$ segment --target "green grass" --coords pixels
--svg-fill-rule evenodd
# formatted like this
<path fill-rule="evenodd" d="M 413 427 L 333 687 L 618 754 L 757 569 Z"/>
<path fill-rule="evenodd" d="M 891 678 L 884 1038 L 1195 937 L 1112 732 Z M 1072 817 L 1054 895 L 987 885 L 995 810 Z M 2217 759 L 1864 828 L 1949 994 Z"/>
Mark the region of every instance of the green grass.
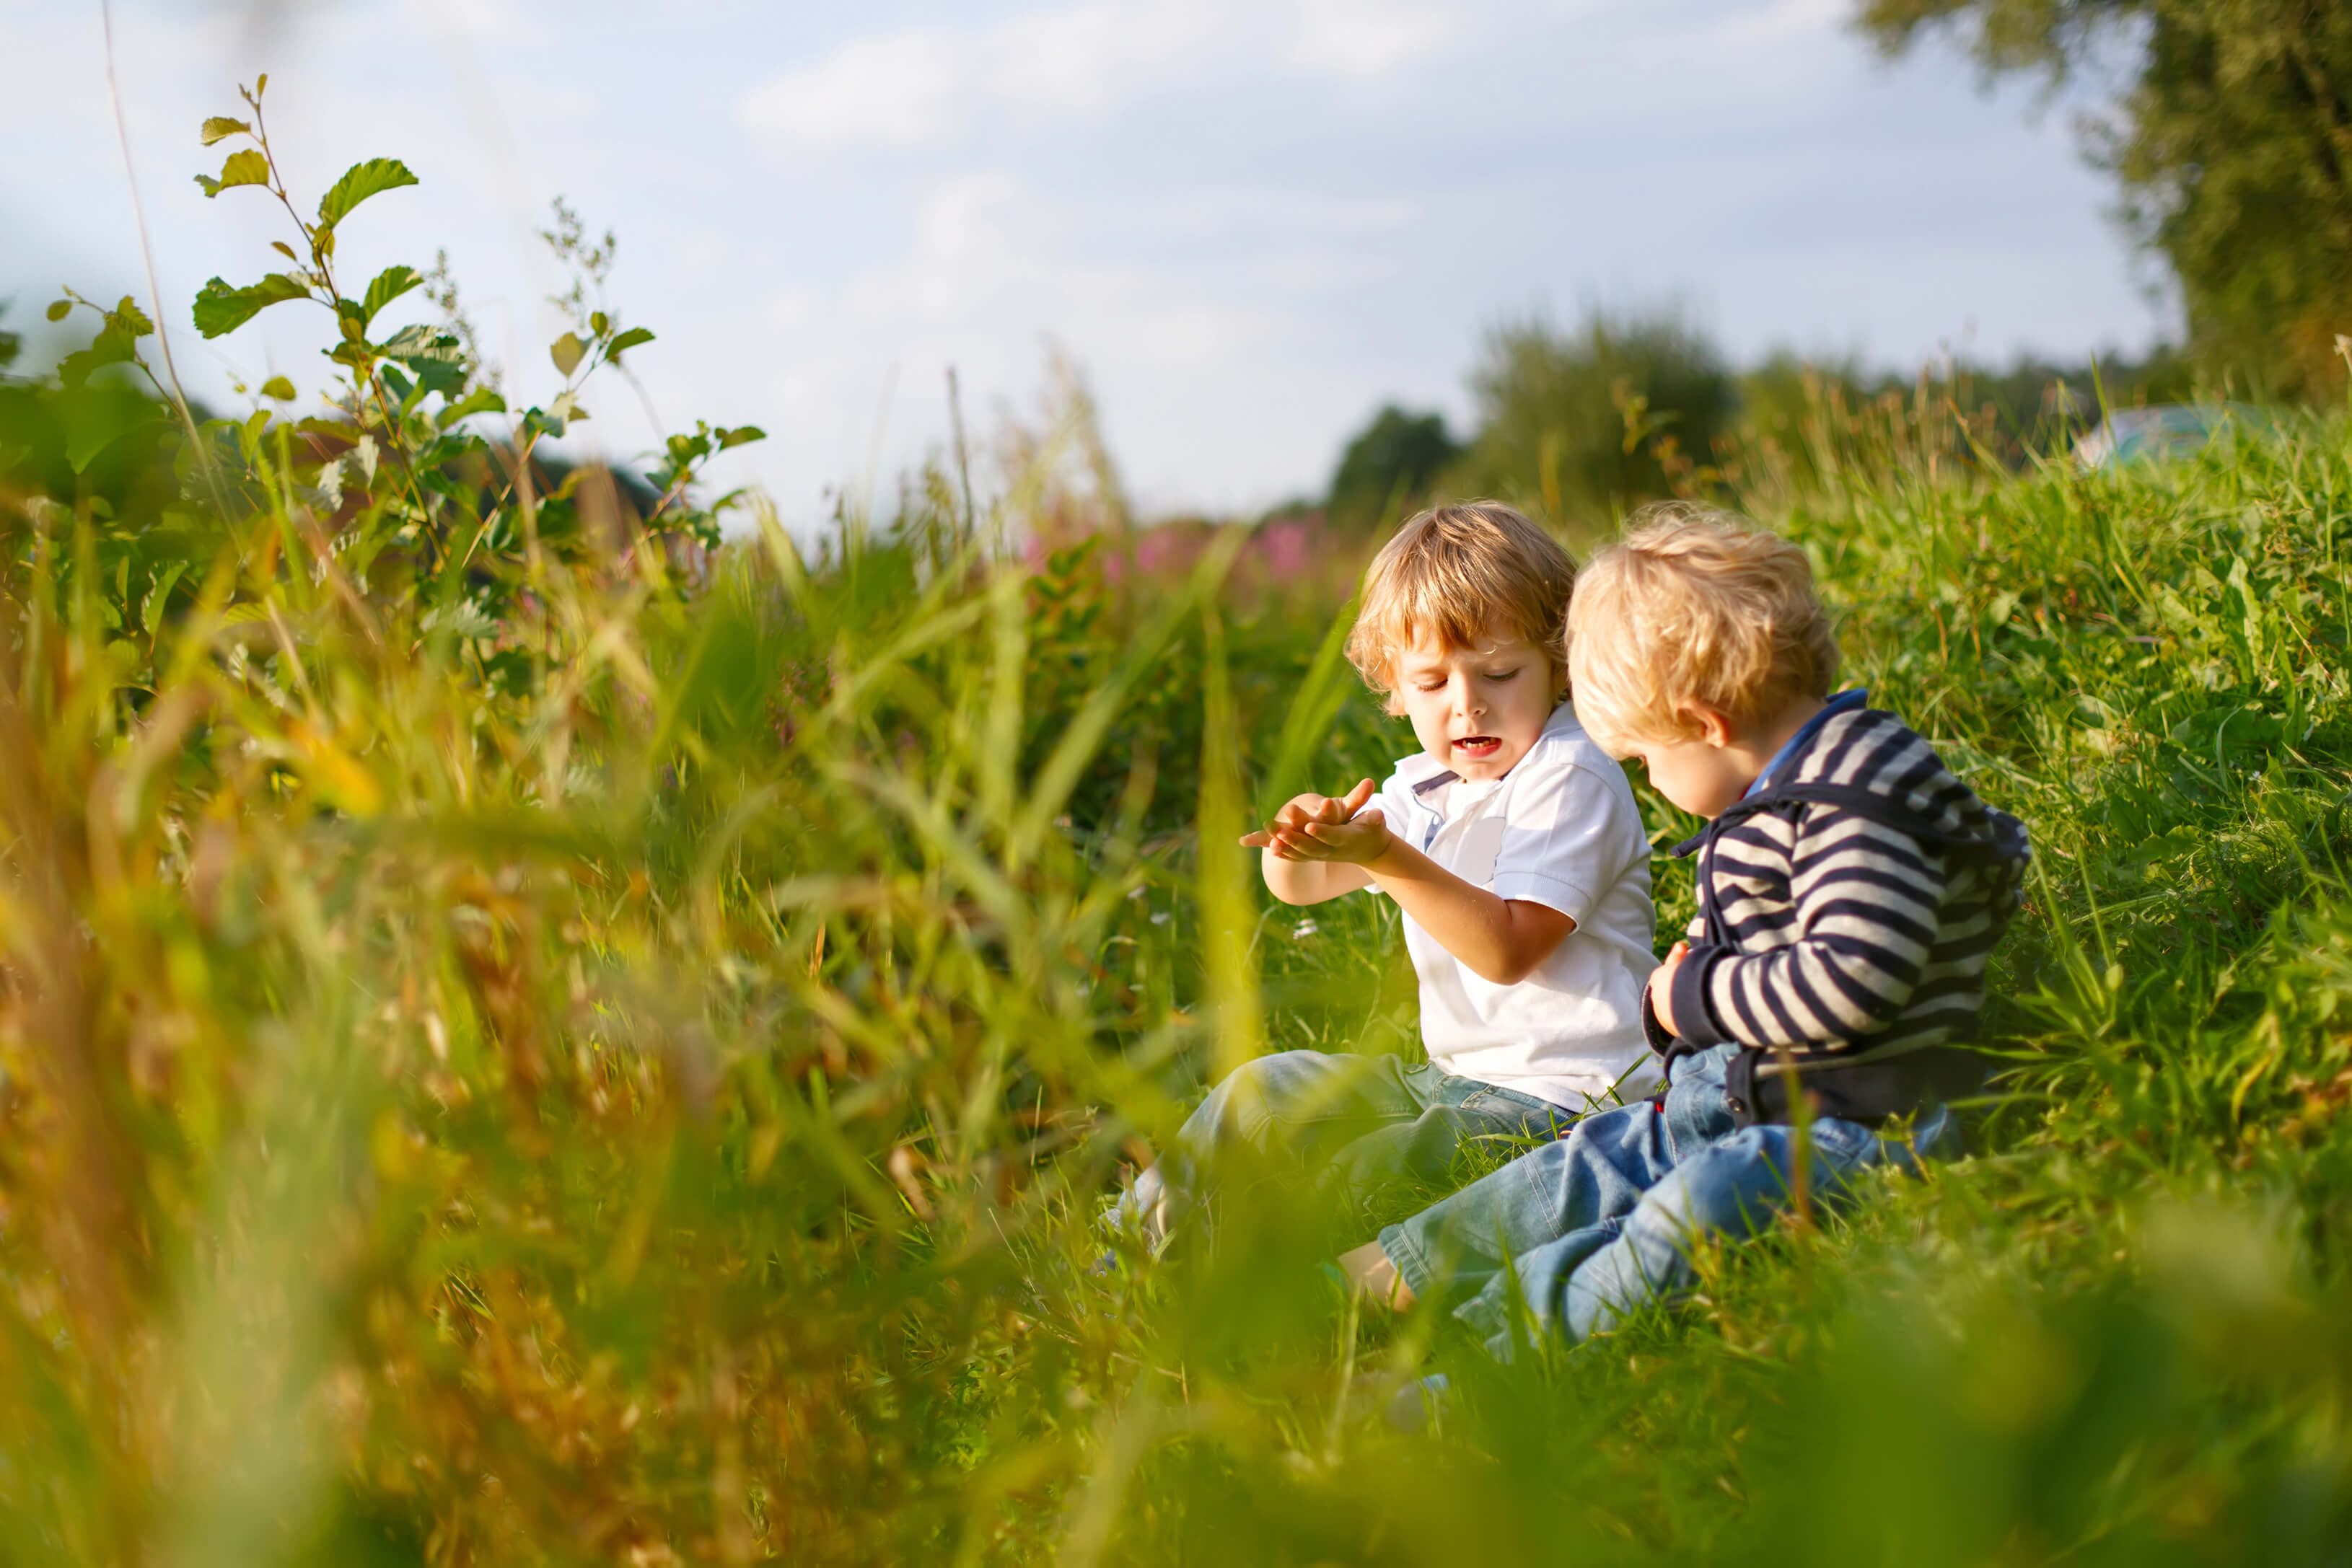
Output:
<path fill-rule="evenodd" d="M 1107 572 L 1117 540 L 1025 563 L 986 542 L 1062 513 L 1051 449 L 981 517 L 941 474 L 811 558 L 765 517 L 698 574 L 600 543 L 585 484 L 514 485 L 536 429 L 468 436 L 463 385 L 358 384 L 341 416 L 385 436 L 363 492 L 331 486 L 285 420 L 200 426 L 200 446 L 106 381 L 0 393 L 0 1562 L 114 1563 L 1210 1562 L 2339 1563 L 2352 1536 L 2352 447 L 2341 418 L 2155 470 L 2003 474 L 1959 462 L 1941 413 L 1882 432 L 1820 430 L 1749 492 L 1762 519 L 1804 541 L 1842 614 L 1851 671 L 2036 835 L 2034 896 L 1997 959 L 1992 1024 L 2007 1067 L 1958 1164 L 1873 1186 L 1853 1213 L 1708 1258 L 1697 1296 L 1589 1345 L 1496 1368 L 1431 1315 L 1366 1323 L 1331 1295 L 1315 1264 L 1370 1230 L 1279 1189 L 1187 1245 L 1103 1271 L 1089 1218 L 1123 1166 L 1163 1145 L 1206 1079 L 1262 1048 L 1413 1050 L 1413 991 L 1391 913 L 1369 897 L 1303 912 L 1268 905 L 1233 836 L 1265 800 L 1383 770 L 1407 741 L 1332 654 L 1344 610 L 1310 591 L 1228 580 L 1232 533 L 1173 580 Z M 1405 1437 L 1353 1413 L 1391 1379 L 1436 1368 L 1464 1394 L 1435 1433 Z M 1661 935 L 1689 909 L 1687 872 L 1661 863 Z M 1691 828 L 1643 792 L 1660 844 Z"/>
<path fill-rule="evenodd" d="M 120 642 L 61 562 L 91 547 L 68 515 L 19 507 L 6 722 L 5 1349 L 0 1366 L 0 1547 L 12 1560 L 546 1561 L 1573 1561 L 2334 1562 L 2347 1529 L 2352 907 L 2345 894 L 2352 455 L 2339 423 L 2163 470 L 1930 481 L 1893 472 L 1770 517 L 1811 547 L 1843 617 L 1852 671 L 2037 835 L 2037 891 L 1997 967 L 2003 1093 L 1975 1114 L 1973 1157 L 1711 1261 L 1699 1297 L 1581 1350 L 1498 1373 L 1433 1320 L 1356 1322 L 1313 1268 L 1364 1223 L 1282 1201 L 1229 1215 L 1208 1244 L 1097 1274 L 1086 1220 L 1122 1160 L 1166 1137 L 1206 1073 L 1255 1043 L 1412 1050 L 1411 974 L 1379 901 L 1265 908 L 1228 835 L 1293 711 L 1315 711 L 1329 606 L 1218 602 L 1213 558 L 1190 587 L 1129 604 L 1083 552 L 1034 575 L 883 540 L 812 565 L 773 531 L 725 553 L 706 592 L 587 570 L 543 576 L 512 642 L 555 650 L 533 688 L 485 689 L 456 639 L 387 604 L 370 624 L 310 573 L 222 570 L 128 688 Z M 1439 1434 L 1409 1439 L 1349 1416 L 1349 1388 L 1438 1366 L 1465 1390 Z M 1309 751 L 1312 779 L 1351 779 L 1405 742 L 1358 692 Z M 1689 894 L 1665 876 L 1662 931 Z"/>

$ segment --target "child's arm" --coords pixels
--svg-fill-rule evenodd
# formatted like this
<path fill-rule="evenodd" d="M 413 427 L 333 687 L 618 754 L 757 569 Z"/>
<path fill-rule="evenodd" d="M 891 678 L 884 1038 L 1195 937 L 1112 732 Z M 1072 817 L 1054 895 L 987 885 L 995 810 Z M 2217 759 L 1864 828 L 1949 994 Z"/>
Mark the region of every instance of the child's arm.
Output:
<path fill-rule="evenodd" d="M 1785 946 L 1751 954 L 1703 945 L 1678 948 L 1652 977 L 1649 995 L 1661 1024 L 1691 1043 L 1847 1049 L 1891 1024 L 1910 1005 L 1935 938 L 1947 880 L 1943 863 L 1906 833 L 1837 809 L 1815 807 L 1805 818 L 1791 852 L 1790 877 L 1796 889 L 1797 939 Z M 1733 846 L 1724 839 L 1711 853 L 1719 856 Z"/>
<path fill-rule="evenodd" d="M 1280 835 L 1299 833 L 1309 822 L 1343 823 L 1357 816 L 1373 792 L 1373 781 L 1366 778 L 1346 798 L 1331 798 L 1311 793 L 1300 794 L 1280 809 L 1266 829 L 1242 837 L 1243 846 L 1261 848 L 1262 874 L 1267 887 L 1280 902 L 1294 905 L 1318 904 L 1370 885 L 1370 876 L 1357 865 L 1324 859 L 1307 859 L 1286 851 L 1276 841 Z M 1381 820 L 1376 810 L 1370 820 Z"/>
<path fill-rule="evenodd" d="M 1459 961 L 1488 981 L 1500 985 L 1515 985 L 1535 971 L 1575 928 L 1575 921 L 1561 912 L 1530 901 L 1502 898 L 1461 878 L 1386 831 L 1388 848 L 1364 867 L 1390 896 Z"/>
<path fill-rule="evenodd" d="M 1349 816 L 1334 821 L 1328 813 L 1310 813 L 1295 824 L 1280 821 L 1252 839 L 1265 844 L 1268 885 L 1284 897 L 1275 882 L 1275 867 L 1295 863 L 1349 877 L 1348 887 L 1364 887 L 1372 880 L 1459 961 L 1493 984 L 1514 985 L 1534 971 L 1575 927 L 1574 920 L 1559 911 L 1528 900 L 1507 900 L 1467 882 L 1394 836 L 1380 813 L 1357 813 L 1370 793 L 1370 780 L 1365 780 L 1345 800 Z"/>

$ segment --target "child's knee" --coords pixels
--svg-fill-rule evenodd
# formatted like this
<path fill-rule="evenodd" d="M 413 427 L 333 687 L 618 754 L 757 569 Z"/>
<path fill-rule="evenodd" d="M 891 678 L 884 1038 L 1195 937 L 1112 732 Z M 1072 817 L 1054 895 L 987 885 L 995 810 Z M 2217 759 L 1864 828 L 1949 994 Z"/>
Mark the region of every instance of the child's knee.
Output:
<path fill-rule="evenodd" d="M 1783 1128 L 1750 1127 L 1724 1137 L 1676 1166 L 1667 1178 L 1645 1193 L 1628 1226 L 1647 1238 L 1670 1240 L 1681 1250 L 1702 1233 L 1742 1238 L 1760 1229 L 1787 1201 L 1790 1189 Z"/>
<path fill-rule="evenodd" d="M 1213 1091 L 1218 1142 L 1234 1138 L 1252 1143 L 1260 1142 L 1275 1123 L 1280 1100 L 1282 1074 L 1268 1065 L 1274 1060 L 1266 1056 L 1244 1062 Z"/>
<path fill-rule="evenodd" d="M 1283 1128 L 1333 1118 L 1342 1113 L 1352 1065 L 1319 1052 L 1292 1051 L 1268 1054 L 1242 1063 L 1213 1092 L 1221 1142 L 1237 1140 L 1261 1148 Z"/>

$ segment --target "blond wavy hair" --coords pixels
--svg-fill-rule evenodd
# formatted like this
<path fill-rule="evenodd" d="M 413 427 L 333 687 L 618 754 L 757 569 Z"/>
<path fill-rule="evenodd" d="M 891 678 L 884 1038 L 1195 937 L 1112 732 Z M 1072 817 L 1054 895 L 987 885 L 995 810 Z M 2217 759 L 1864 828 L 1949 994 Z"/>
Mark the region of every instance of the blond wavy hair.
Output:
<path fill-rule="evenodd" d="M 1398 661 L 1424 631 L 1449 649 L 1473 649 L 1491 626 L 1505 630 L 1547 653 L 1556 679 L 1565 683 L 1564 617 L 1578 578 L 1574 561 L 1557 541 L 1516 509 L 1493 500 L 1477 500 L 1432 507 L 1409 519 L 1376 555 L 1363 580 L 1359 615 L 1346 645 L 1346 653 L 1371 687 L 1385 694 L 1394 692 Z"/>
<path fill-rule="evenodd" d="M 1704 733 L 1685 706 L 1695 704 L 1743 721 L 1770 716 L 1799 697 L 1827 695 L 1841 659 L 1829 614 L 1818 597 L 1810 563 L 1802 549 L 1729 512 L 1683 503 L 1662 503 L 1635 513 L 1622 541 L 1594 557 L 1578 582 L 1567 617 L 1567 649 L 1580 721 L 1604 747 L 1622 756 L 1637 741 L 1672 745 Z"/>

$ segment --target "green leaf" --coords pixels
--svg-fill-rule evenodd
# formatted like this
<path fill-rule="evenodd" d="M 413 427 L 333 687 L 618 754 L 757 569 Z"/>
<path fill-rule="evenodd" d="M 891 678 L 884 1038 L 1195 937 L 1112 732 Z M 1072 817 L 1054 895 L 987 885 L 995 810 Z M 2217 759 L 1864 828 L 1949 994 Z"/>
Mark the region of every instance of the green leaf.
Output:
<path fill-rule="evenodd" d="M 462 352 L 456 336 L 437 328 L 419 323 L 404 328 L 384 343 L 383 350 L 384 356 L 404 361 L 454 359 L 462 359 Z"/>
<path fill-rule="evenodd" d="M 436 416 L 436 425 L 444 430 L 467 418 L 484 413 L 506 413 L 507 406 L 498 392 L 487 388 L 479 388 L 460 400 L 448 403 Z"/>
<path fill-rule="evenodd" d="M 266 158 L 257 151 L 247 149 L 231 154 L 225 162 L 221 175 L 216 179 L 199 175 L 194 178 L 207 198 L 216 197 L 223 190 L 241 186 L 268 184 L 269 171 Z"/>
<path fill-rule="evenodd" d="M 64 319 L 70 312 L 73 307 L 73 301 L 68 298 L 61 298 L 52 303 L 47 307 L 46 314 L 47 321 L 56 322 Z"/>
<path fill-rule="evenodd" d="M 318 214 L 320 226 L 331 229 L 368 197 L 386 191 L 419 183 L 416 178 L 399 160 L 373 159 L 353 166 L 338 180 L 321 200 Z"/>
<path fill-rule="evenodd" d="M 426 391 L 451 398 L 462 391 L 467 369 L 460 341 L 453 335 L 435 327 L 417 324 L 404 329 L 383 346 L 383 356 L 399 361 L 417 375 L 419 384 Z"/>
<path fill-rule="evenodd" d="M 231 135 L 241 134 L 251 135 L 251 127 L 246 122 L 233 118 L 214 116 L 204 120 L 200 134 L 203 145 L 209 146 Z"/>
<path fill-rule="evenodd" d="M 272 416 L 267 409 L 257 409 L 245 422 L 238 431 L 239 446 L 249 464 L 254 462 L 259 454 L 261 438 L 268 428 Z"/>
<path fill-rule="evenodd" d="M 292 401 L 299 393 L 288 377 L 273 376 L 264 382 L 260 390 L 262 395 L 279 401 Z"/>
<path fill-rule="evenodd" d="M 568 332 L 551 345 L 551 356 L 560 373 L 568 379 L 574 371 L 585 355 L 585 346 L 575 333 Z"/>
<path fill-rule="evenodd" d="M 100 331 L 89 348 L 68 354 L 58 362 L 58 372 L 60 383 L 68 390 L 81 387 L 92 373 L 107 365 L 129 362 L 135 357 L 131 340 L 126 336 L 109 329 Z"/>
<path fill-rule="evenodd" d="M 107 312 L 107 319 L 110 327 L 133 338 L 152 335 L 154 327 L 132 297 L 125 295 L 114 311 Z"/>
<path fill-rule="evenodd" d="M 188 562 L 177 562 L 155 576 L 152 587 L 146 597 L 140 619 L 142 626 L 151 635 L 155 632 L 173 587 L 188 569 Z"/>
<path fill-rule="evenodd" d="M 370 321 L 391 301 L 420 286 L 423 279 L 414 269 L 404 265 L 395 265 L 383 270 L 368 285 L 361 304 L 362 324 Z"/>
<path fill-rule="evenodd" d="M 719 449 L 722 451 L 737 446 L 766 439 L 766 433 L 759 427 L 747 425 L 741 427 L 723 428 L 715 432 L 719 439 Z"/>
<path fill-rule="evenodd" d="M 194 322 L 201 335 L 210 340 L 236 329 L 262 309 L 280 302 L 309 298 L 308 290 L 297 280 L 284 274 L 270 274 L 256 284 L 235 289 L 215 276 L 199 292 L 193 308 Z"/>
<path fill-rule="evenodd" d="M 622 332 L 613 339 L 606 350 L 608 360 L 616 360 L 624 350 L 655 340 L 655 335 L 651 330 L 642 328 L 633 328 Z"/>
<path fill-rule="evenodd" d="M 85 473 L 96 457 L 121 436 L 156 417 L 153 405 L 132 391 L 121 387 L 93 387 L 81 396 L 70 400 L 64 408 L 65 455 L 73 473 Z"/>

